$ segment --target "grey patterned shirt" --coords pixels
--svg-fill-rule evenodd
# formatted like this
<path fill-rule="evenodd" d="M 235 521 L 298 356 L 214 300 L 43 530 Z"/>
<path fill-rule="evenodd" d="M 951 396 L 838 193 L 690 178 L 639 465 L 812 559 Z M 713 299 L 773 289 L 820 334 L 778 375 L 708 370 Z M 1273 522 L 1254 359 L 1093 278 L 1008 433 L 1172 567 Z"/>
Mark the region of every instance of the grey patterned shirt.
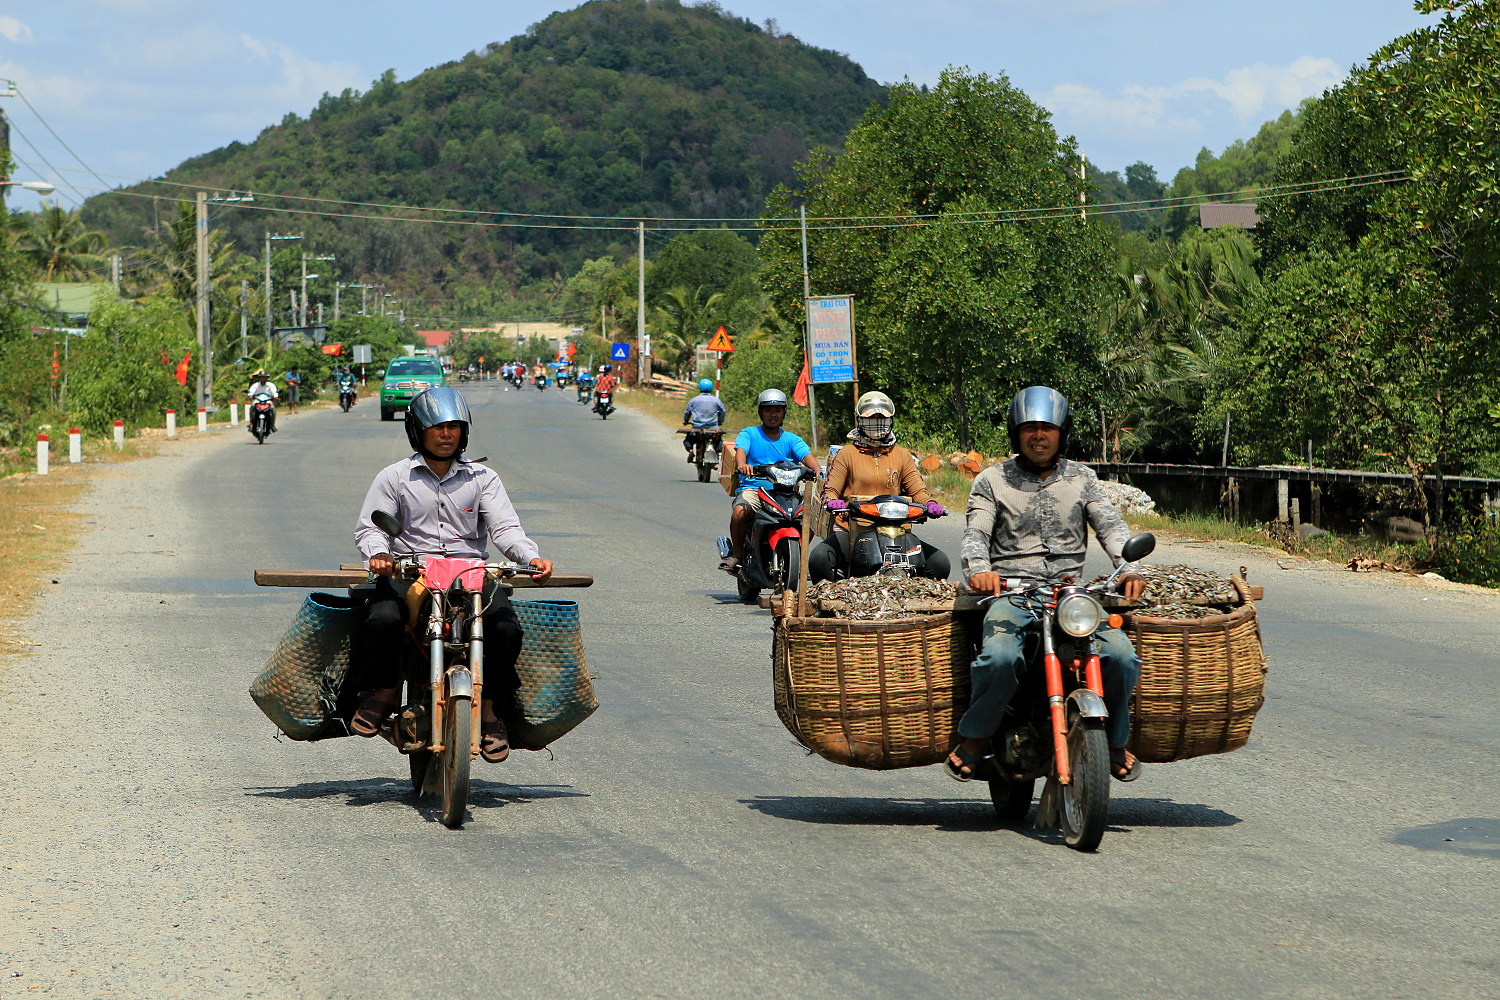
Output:
<path fill-rule="evenodd" d="M 1011 460 L 983 471 L 975 480 L 969 501 L 962 545 L 962 567 L 965 583 L 976 573 L 992 572 L 1034 583 L 1053 583 L 1065 576 L 1081 576 L 1087 545 L 1087 529 L 1090 524 L 1115 567 L 1121 563 L 1121 551 L 1130 531 L 1103 491 L 1092 468 L 1064 459 L 1045 481 Z"/>

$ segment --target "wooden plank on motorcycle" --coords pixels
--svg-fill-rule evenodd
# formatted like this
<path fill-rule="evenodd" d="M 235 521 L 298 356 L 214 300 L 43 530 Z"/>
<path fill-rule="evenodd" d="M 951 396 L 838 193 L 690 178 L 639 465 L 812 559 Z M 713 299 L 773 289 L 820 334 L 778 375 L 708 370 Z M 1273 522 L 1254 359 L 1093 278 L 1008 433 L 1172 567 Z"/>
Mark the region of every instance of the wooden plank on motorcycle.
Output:
<path fill-rule="evenodd" d="M 289 570 L 255 570 L 254 581 L 260 587 L 303 587 L 308 588 L 331 587 L 345 587 L 366 582 L 368 576 L 365 571 Z M 510 578 L 505 582 L 518 589 L 557 588 L 583 588 L 593 586 L 594 576 L 585 574 L 556 574 L 543 583 L 538 583 L 530 576 L 518 576 Z"/>

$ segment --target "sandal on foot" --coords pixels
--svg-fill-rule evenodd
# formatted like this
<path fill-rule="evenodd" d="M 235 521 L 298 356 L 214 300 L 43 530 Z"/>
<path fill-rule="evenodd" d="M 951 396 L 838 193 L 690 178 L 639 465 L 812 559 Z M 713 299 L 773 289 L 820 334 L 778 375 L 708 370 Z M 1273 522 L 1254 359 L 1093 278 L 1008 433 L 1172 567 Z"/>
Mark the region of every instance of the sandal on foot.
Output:
<path fill-rule="evenodd" d="M 371 697 L 363 701 L 350 719 L 350 729 L 354 734 L 364 737 L 376 737 L 379 733 L 380 727 L 385 718 L 396 710 L 398 705 Z"/>
<path fill-rule="evenodd" d="M 739 566 L 739 561 L 732 556 L 721 560 L 718 568 L 724 571 L 732 574 L 736 572 Z"/>
<path fill-rule="evenodd" d="M 1125 748 L 1115 748 L 1110 751 L 1111 774 L 1115 779 L 1124 782 L 1134 781 L 1139 777 L 1142 771 L 1141 762 Z"/>
<path fill-rule="evenodd" d="M 494 763 L 502 762 L 508 758 L 510 751 L 507 732 L 503 722 L 496 720 L 481 723 L 480 755 L 483 760 Z"/>
<path fill-rule="evenodd" d="M 979 755 L 967 750 L 960 745 L 954 748 L 950 755 L 944 762 L 944 767 L 949 776 L 960 782 L 965 782 L 973 780 L 981 763 L 993 759 L 993 754 Z M 959 757 L 959 764 L 955 764 L 953 756 Z"/>

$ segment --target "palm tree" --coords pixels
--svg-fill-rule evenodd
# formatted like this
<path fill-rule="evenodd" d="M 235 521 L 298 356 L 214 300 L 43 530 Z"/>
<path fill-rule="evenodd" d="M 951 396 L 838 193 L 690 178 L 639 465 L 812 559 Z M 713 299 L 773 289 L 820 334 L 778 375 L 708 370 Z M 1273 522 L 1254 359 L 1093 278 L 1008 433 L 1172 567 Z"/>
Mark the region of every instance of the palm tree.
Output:
<path fill-rule="evenodd" d="M 35 215 L 30 226 L 19 233 L 17 247 L 43 274 L 46 282 L 88 278 L 89 272 L 102 266 L 106 261 L 100 253 L 109 243 L 103 233 L 85 229 L 77 211 L 68 211 L 57 205 L 44 202 L 41 210 Z"/>
<path fill-rule="evenodd" d="M 662 291 L 658 297 L 656 308 L 662 321 L 653 337 L 653 354 L 666 363 L 668 370 L 684 378 L 696 375 L 690 370 L 695 360 L 697 346 L 707 340 L 709 330 L 717 324 L 716 313 L 725 298 L 724 293 L 715 293 L 704 300 L 701 286 L 693 289 L 677 288 Z"/>
<path fill-rule="evenodd" d="M 133 291 L 139 297 L 165 291 L 184 304 L 191 305 L 196 301 L 197 268 L 196 263 L 196 208 L 191 202 L 179 202 L 177 216 L 148 231 L 149 245 L 135 250 L 132 256 L 136 266 L 132 279 Z M 237 284 L 242 277 L 254 278 L 252 264 L 230 245 L 221 231 L 211 230 L 208 235 L 210 288 L 219 288 Z"/>

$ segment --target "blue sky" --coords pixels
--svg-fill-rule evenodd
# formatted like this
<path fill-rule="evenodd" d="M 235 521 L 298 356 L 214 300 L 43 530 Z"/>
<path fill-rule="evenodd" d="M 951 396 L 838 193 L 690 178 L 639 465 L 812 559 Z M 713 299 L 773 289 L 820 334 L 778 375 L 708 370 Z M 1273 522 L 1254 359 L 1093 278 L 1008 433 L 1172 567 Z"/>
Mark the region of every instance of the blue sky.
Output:
<path fill-rule="evenodd" d="M 723 8 L 818 46 L 847 54 L 880 82 L 934 82 L 946 65 L 1005 75 L 1053 114 L 1059 133 L 1076 135 L 1085 154 L 1101 170 L 1145 160 L 1167 181 L 1205 146 L 1215 151 L 1254 133 L 1262 122 L 1335 83 L 1382 44 L 1433 19 L 1416 14 L 1410 0 L 1078 0 L 1060 4 L 1041 0 L 723 0 Z M 365 88 L 389 67 L 402 79 L 519 33 L 562 6 L 554 0 L 431 0 L 420 4 L 382 0 L 265 0 L 252 4 L 204 0 L 8 0 L 0 10 L 0 79 L 14 80 L 22 96 L 0 98 L 11 124 L 17 179 L 67 180 L 56 197 L 71 205 L 102 186 L 78 161 L 107 180 L 157 176 L 186 158 L 238 140 L 247 141 L 291 111 L 305 115 L 323 93 Z M 8 199 L 13 207 L 35 208 L 36 196 L 17 192 Z"/>

